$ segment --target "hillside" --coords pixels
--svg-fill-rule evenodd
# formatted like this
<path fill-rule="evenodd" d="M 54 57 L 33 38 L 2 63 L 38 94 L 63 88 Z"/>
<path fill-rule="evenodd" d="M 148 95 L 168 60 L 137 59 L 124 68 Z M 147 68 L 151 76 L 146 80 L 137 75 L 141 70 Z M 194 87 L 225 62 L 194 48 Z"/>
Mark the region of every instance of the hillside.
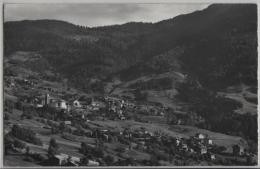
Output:
<path fill-rule="evenodd" d="M 5 51 L 6 55 L 15 51 L 35 51 L 40 52 L 57 71 L 71 79 L 73 83 L 82 88 L 86 88 L 90 77 L 105 79 L 109 75 L 126 73 L 133 78 L 149 73 L 161 73 L 177 67 L 172 64 L 180 63 L 183 66 L 177 66 L 179 71 L 187 73 L 199 79 L 200 82 L 209 87 L 219 87 L 219 80 L 225 86 L 240 82 L 256 84 L 256 49 L 257 45 L 256 30 L 256 5 L 247 5 L 227 4 L 223 5 L 219 4 L 210 6 L 205 10 L 183 15 L 167 20 L 152 24 L 144 23 L 129 23 L 122 25 L 109 26 L 94 28 L 87 28 L 73 25 L 62 21 L 44 20 L 34 21 L 6 22 L 4 26 L 5 36 Z M 170 51 L 173 51 L 179 48 L 185 49 L 177 59 Z M 153 66 L 158 64 L 162 64 L 161 69 Z M 137 74 L 132 68 L 139 71 L 140 75 Z M 165 55 L 158 60 L 157 56 Z"/>

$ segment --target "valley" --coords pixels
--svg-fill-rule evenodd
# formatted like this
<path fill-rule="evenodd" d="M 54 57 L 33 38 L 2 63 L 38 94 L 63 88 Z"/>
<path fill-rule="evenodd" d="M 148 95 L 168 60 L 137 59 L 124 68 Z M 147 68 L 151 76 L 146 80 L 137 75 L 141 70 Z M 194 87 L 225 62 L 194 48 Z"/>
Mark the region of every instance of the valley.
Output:
<path fill-rule="evenodd" d="M 258 106 L 257 77 L 257 21 L 256 4 L 214 4 L 205 9 L 154 23 L 131 22 L 124 24 L 90 28 L 56 20 L 31 20 L 4 22 L 4 73 L 3 77 L 4 89 L 4 165 L 9 166 L 194 166 L 250 166 L 257 165 L 257 144 L 258 140 L 257 125 Z"/>

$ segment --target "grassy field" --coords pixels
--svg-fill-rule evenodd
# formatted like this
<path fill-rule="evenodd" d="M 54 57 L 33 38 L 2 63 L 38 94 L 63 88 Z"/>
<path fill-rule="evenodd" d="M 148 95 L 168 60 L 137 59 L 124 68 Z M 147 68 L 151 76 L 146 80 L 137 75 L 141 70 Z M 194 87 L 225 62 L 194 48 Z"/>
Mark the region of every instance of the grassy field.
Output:
<path fill-rule="evenodd" d="M 113 90 L 112 94 L 119 95 L 129 96 L 132 98 L 134 98 L 133 93 L 133 89 L 130 89 L 129 86 L 139 81 L 147 82 L 148 81 L 153 79 L 169 78 L 173 80 L 172 89 L 166 90 L 162 90 L 158 91 L 154 90 L 146 90 L 147 94 L 148 94 L 147 99 L 148 101 L 160 103 L 167 107 L 171 107 L 175 109 L 176 105 L 173 99 L 174 99 L 174 96 L 178 93 L 176 89 L 176 84 L 182 82 L 184 82 L 183 81 L 185 77 L 184 75 L 178 72 L 172 71 L 173 72 L 168 72 L 157 75 L 149 75 L 140 77 L 136 79 L 132 80 L 122 83 L 117 87 Z"/>
<path fill-rule="evenodd" d="M 228 90 L 228 92 L 221 92 L 220 94 L 225 96 L 226 97 L 234 100 L 237 101 L 242 104 L 242 107 L 234 111 L 240 114 L 249 113 L 253 115 L 257 114 L 257 93 L 254 93 L 250 91 L 250 86 L 242 85 L 239 86 L 233 86 L 233 88 Z M 251 100 L 253 101 L 250 101 Z"/>
<path fill-rule="evenodd" d="M 34 163 L 23 160 L 25 159 L 25 156 L 23 155 L 18 154 L 16 155 L 5 155 L 4 158 L 4 166 L 13 167 L 39 167 L 41 166 Z"/>

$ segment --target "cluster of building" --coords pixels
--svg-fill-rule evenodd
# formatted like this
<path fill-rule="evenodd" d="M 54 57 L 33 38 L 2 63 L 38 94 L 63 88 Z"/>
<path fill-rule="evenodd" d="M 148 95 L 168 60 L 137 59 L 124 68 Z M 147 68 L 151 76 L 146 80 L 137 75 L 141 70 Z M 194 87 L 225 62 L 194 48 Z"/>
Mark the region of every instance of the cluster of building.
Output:
<path fill-rule="evenodd" d="M 59 154 L 57 154 L 49 158 L 48 158 L 42 162 L 41 163 L 42 165 L 47 166 L 72 166 L 76 167 L 80 166 L 81 161 L 80 157 L 72 156 L 66 155 L 68 154 L 61 153 Z M 100 166 L 100 163 L 96 161 L 89 159 L 88 160 L 87 166 Z"/>
<path fill-rule="evenodd" d="M 188 139 L 183 138 L 166 136 L 159 132 L 150 132 L 144 129 L 140 128 L 133 131 L 127 130 L 120 132 L 120 136 L 121 135 L 126 139 L 130 141 L 130 143 L 129 147 L 132 148 L 138 148 L 143 150 L 146 151 L 148 147 L 152 140 L 158 143 L 163 143 L 166 145 L 173 145 L 175 146 L 177 151 L 180 152 L 184 152 L 195 153 L 201 155 L 208 155 L 211 160 L 215 160 L 216 159 L 215 154 L 211 153 L 211 149 L 213 145 L 213 140 L 209 139 L 207 135 L 199 133 L 194 136 L 193 136 Z"/>
<path fill-rule="evenodd" d="M 110 116 L 113 116 L 114 114 L 114 117 L 120 119 L 120 120 L 124 120 L 126 119 L 125 116 L 124 112 L 126 108 L 126 104 L 127 104 L 125 101 L 118 98 L 110 97 L 105 97 L 105 100 L 108 104 L 108 112 Z"/>
<path fill-rule="evenodd" d="M 69 109 L 69 105 L 68 104 L 65 100 L 58 98 L 52 97 L 48 94 L 47 93 L 43 96 L 35 97 L 34 102 L 35 106 L 38 107 L 42 107 L 46 105 L 51 106 L 49 107 L 57 108 L 63 110 L 67 110 Z"/>

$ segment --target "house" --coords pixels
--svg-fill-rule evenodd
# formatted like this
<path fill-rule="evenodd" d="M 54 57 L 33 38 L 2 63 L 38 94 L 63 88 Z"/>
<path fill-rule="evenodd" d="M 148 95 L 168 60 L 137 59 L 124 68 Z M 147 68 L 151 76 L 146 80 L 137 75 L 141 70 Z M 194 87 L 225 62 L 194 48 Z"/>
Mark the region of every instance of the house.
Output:
<path fill-rule="evenodd" d="M 97 108 L 102 108 L 106 107 L 105 103 L 100 101 L 92 101 L 91 104 L 92 107 Z"/>
<path fill-rule="evenodd" d="M 213 144 L 213 140 L 209 139 L 208 138 L 208 143 L 207 141 L 208 145 L 212 145 Z"/>
<path fill-rule="evenodd" d="M 243 146 L 236 145 L 232 146 L 233 154 L 233 155 L 238 156 L 245 154 L 244 153 L 244 147 Z"/>
<path fill-rule="evenodd" d="M 197 138 L 202 140 L 206 138 L 206 135 L 205 135 L 201 133 L 197 133 L 196 136 Z"/>
<path fill-rule="evenodd" d="M 39 108 L 44 106 L 44 102 L 43 99 L 35 97 L 33 101 L 35 106 L 35 107 Z"/>
<path fill-rule="evenodd" d="M 103 134 L 103 138 L 104 137 L 106 141 L 109 141 L 109 136 L 107 134 Z"/>
<path fill-rule="evenodd" d="M 207 152 L 207 147 L 205 146 L 201 146 L 200 148 L 200 152 L 201 156 L 202 154 L 206 154 Z"/>
<path fill-rule="evenodd" d="M 215 154 L 210 154 L 210 158 L 211 160 L 215 160 L 216 158 Z"/>
<path fill-rule="evenodd" d="M 38 108 L 41 107 L 43 107 L 45 104 L 45 100 L 44 96 L 36 96 L 33 100 L 34 106 Z"/>
<path fill-rule="evenodd" d="M 47 104 L 51 107 L 60 109 L 65 110 L 69 109 L 68 108 L 68 106 L 65 100 L 61 99 L 51 98 L 49 102 L 51 103 Z"/>
<path fill-rule="evenodd" d="M 10 85 L 10 87 L 15 87 L 15 83 L 13 82 L 11 82 Z"/>
<path fill-rule="evenodd" d="M 72 106 L 74 101 L 76 103 L 78 104 L 74 106 L 81 105 L 81 107 L 86 107 L 91 104 L 92 100 L 91 98 L 85 96 L 81 96 L 77 99 L 72 101 Z"/>
<path fill-rule="evenodd" d="M 80 158 L 76 157 L 72 157 L 66 154 L 61 154 L 63 153 L 59 154 L 58 154 L 48 159 L 42 163 L 42 165 L 49 166 L 62 166 L 67 165 L 78 166 L 79 162 L 80 162 Z"/>
<path fill-rule="evenodd" d="M 189 148 L 189 152 L 194 153 L 194 149 L 193 148 Z"/>
<path fill-rule="evenodd" d="M 181 141 L 179 141 L 181 140 L 177 138 L 176 141 L 176 146 L 179 146 Z"/>
<path fill-rule="evenodd" d="M 135 149 L 138 147 L 138 144 L 133 142 L 130 142 L 129 148 L 130 150 Z"/>
<path fill-rule="evenodd" d="M 65 125 L 71 125 L 71 121 L 64 121 Z"/>
<path fill-rule="evenodd" d="M 99 162 L 97 162 L 92 160 L 88 160 L 88 166 L 99 166 L 100 165 Z"/>
<path fill-rule="evenodd" d="M 182 144 L 182 150 L 184 151 L 188 151 L 188 148 L 187 144 Z"/>
<path fill-rule="evenodd" d="M 183 123 L 181 119 L 179 119 L 178 118 L 177 125 L 181 125 Z"/>
<path fill-rule="evenodd" d="M 77 100 L 74 100 L 72 103 L 73 107 L 77 108 L 81 108 L 82 107 L 81 103 Z"/>

